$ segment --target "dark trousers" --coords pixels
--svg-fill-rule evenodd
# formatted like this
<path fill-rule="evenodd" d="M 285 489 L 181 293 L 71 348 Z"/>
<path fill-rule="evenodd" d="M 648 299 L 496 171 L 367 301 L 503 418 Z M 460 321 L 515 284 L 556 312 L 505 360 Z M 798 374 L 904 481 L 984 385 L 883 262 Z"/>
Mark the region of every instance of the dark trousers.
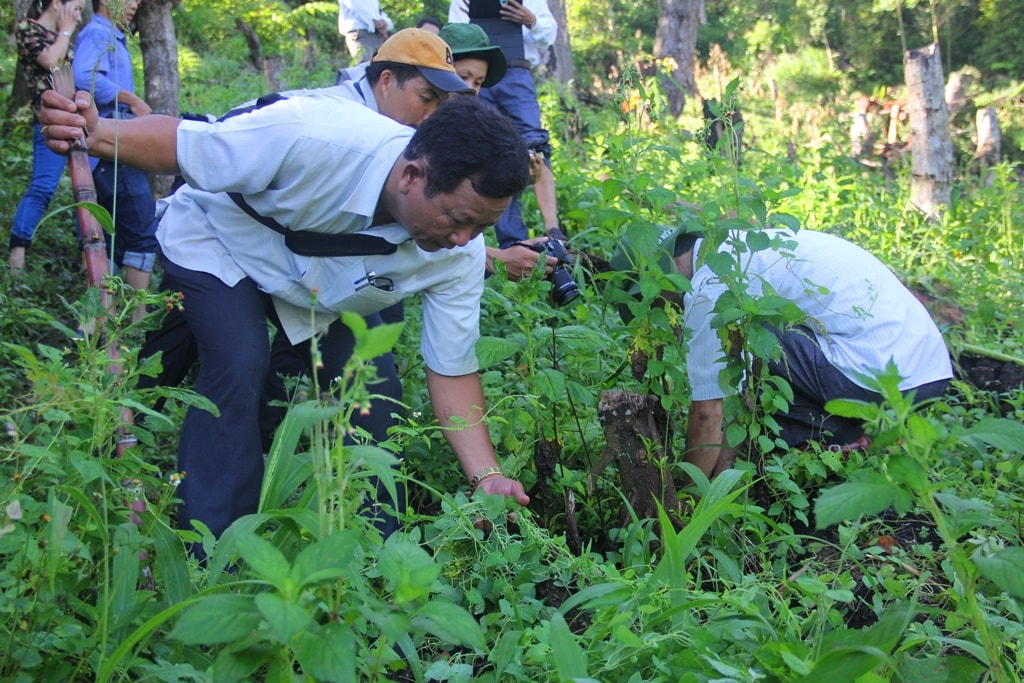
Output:
<path fill-rule="evenodd" d="M 880 394 L 861 387 L 848 379 L 831 364 L 819 346 L 816 338 L 809 328 L 800 326 L 781 331 L 769 325 L 769 329 L 779 338 L 782 353 L 780 359 L 768 363 L 769 374 L 785 378 L 793 389 L 794 399 L 786 413 L 776 413 L 774 417 L 782 428 L 781 437 L 789 446 L 797 446 L 810 441 L 820 441 L 825 444 L 846 444 L 855 441 L 863 432 L 863 424 L 858 420 L 832 415 L 823 408 L 827 402 L 834 399 L 847 399 L 879 404 L 884 400 Z M 940 380 L 904 391 L 904 395 L 914 391 L 917 402 L 938 398 L 945 393 L 949 380 Z"/>
<path fill-rule="evenodd" d="M 178 467 L 187 474 L 178 492 L 182 499 L 178 522 L 186 529 L 193 518 L 202 521 L 218 537 L 236 518 L 257 511 L 264 466 L 261 427 L 267 428 L 266 402 L 272 398 L 284 398 L 284 382 L 270 373 L 272 355 L 266 320 L 277 321 L 271 301 L 248 277 L 230 288 L 213 275 L 186 269 L 163 258 L 165 289 L 184 292 L 185 311 L 168 315 L 165 326 L 147 339 L 142 355 L 164 352 L 167 368 L 162 376 L 145 380 L 150 385 L 180 382 L 191 367 L 191 354 L 200 361 L 194 390 L 214 403 L 220 411 L 220 417 L 196 408 L 188 409 L 179 442 Z M 330 379 L 339 376 L 355 345 L 351 331 L 338 320 L 320 340 L 323 368 L 320 372 L 321 387 L 330 387 Z M 292 347 L 282 335 L 275 352 L 282 371 L 297 374 L 311 371 L 310 342 Z M 389 402 L 378 400 L 369 415 L 356 415 L 353 425 L 364 429 L 376 440 L 383 440 L 394 420 Z M 375 359 L 381 381 L 370 390 L 398 401 L 401 389 L 391 354 Z M 392 516 L 380 514 L 377 523 L 385 535 L 398 527 Z M 380 323 L 376 315 L 367 318 L 371 326 Z M 403 496 L 398 501 L 385 501 L 400 508 Z"/>

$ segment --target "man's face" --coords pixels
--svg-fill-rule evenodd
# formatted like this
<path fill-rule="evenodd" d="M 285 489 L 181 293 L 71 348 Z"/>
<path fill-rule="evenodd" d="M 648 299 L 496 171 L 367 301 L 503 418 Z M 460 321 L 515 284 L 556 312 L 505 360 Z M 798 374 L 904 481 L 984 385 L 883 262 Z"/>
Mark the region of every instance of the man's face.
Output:
<path fill-rule="evenodd" d="M 469 179 L 465 179 L 450 193 L 440 193 L 428 198 L 425 194 L 426 178 L 422 175 L 404 179 L 402 191 L 400 223 L 405 227 L 418 246 L 425 251 L 433 252 L 465 245 L 495 223 L 510 203 L 510 198 L 494 198 L 484 197 L 476 193 Z"/>
<path fill-rule="evenodd" d="M 417 76 L 406 81 L 405 85 L 400 87 L 397 79 L 391 71 L 385 69 L 381 74 L 378 84 L 377 101 L 379 113 L 402 124 L 416 128 L 431 114 L 435 111 L 442 101 L 447 98 L 447 93 L 433 86 L 423 76 Z"/>
<path fill-rule="evenodd" d="M 485 60 L 474 57 L 461 58 L 455 62 L 455 69 L 458 76 L 478 95 L 488 72 L 488 64 Z"/>
<path fill-rule="evenodd" d="M 109 14 L 109 18 L 122 29 L 126 29 L 131 23 L 135 15 L 139 5 L 139 0 L 106 0 L 101 4 L 105 6 Z"/>

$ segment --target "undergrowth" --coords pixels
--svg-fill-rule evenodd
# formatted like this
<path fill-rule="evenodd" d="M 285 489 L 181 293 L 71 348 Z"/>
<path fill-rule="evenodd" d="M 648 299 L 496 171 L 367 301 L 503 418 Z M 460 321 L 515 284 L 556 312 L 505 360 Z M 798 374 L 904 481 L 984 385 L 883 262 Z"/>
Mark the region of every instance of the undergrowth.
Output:
<path fill-rule="evenodd" d="M 429 411 L 418 348 L 418 309 L 410 301 L 404 330 L 356 330 L 365 350 L 348 369 L 363 381 L 372 380 L 370 356 L 395 345 L 408 405 L 390 448 L 342 445 L 332 434 L 347 432 L 349 401 L 294 404 L 271 449 L 259 513 L 239 520 L 218 540 L 200 528 L 178 529 L 174 448 L 185 406 L 210 407 L 186 387 L 141 391 L 133 380 L 155 368 L 135 359 L 142 333 L 157 322 L 166 297 L 149 296 L 153 317 L 136 327 L 126 322 L 138 296 L 113 281 L 118 303 L 101 335 L 78 336 L 76 326 L 101 312 L 79 269 L 70 213 L 58 211 L 41 228 L 25 273 L 0 282 L 0 517 L 0 680 L 663 681 L 1012 681 L 1024 667 L 1022 503 L 1024 393 L 996 395 L 958 379 L 945 399 L 913 412 L 884 372 L 877 380 L 888 401 L 879 408 L 846 403 L 834 408 L 865 420 L 875 443 L 859 454 L 786 450 L 774 437 L 769 409 L 785 389 L 768 387 L 754 410 L 737 403 L 732 414 L 753 449 L 735 468 L 710 481 L 678 461 L 682 434 L 670 433 L 661 467 L 667 475 L 696 482 L 680 494 L 680 516 L 638 517 L 628 504 L 597 415 L 601 392 L 615 388 L 653 395 L 678 425 L 688 409 L 684 346 L 673 329 L 675 312 L 655 295 L 683 284 L 650 271 L 632 324 L 622 323 L 615 276 L 595 267 L 622 234 L 646 235 L 664 225 L 693 220 L 713 231 L 727 215 L 749 246 L 768 225 L 836 232 L 876 253 L 906 281 L 963 312 L 962 322 L 942 324 L 952 351 L 970 345 L 1021 358 L 1021 190 L 1013 166 L 1000 167 L 991 187 L 965 176 L 943 221 L 929 224 L 906 207 L 906 174 L 891 179 L 848 158 L 832 144 L 802 146 L 794 158 L 776 153 L 789 133 L 750 113 L 746 133 L 758 137 L 738 168 L 702 147 L 698 121 L 661 117 L 657 86 L 629 73 L 601 106 L 585 105 L 551 89 L 543 99 L 545 115 L 560 137 L 554 159 L 560 206 L 573 247 L 596 258 L 577 259 L 572 271 L 585 295 L 566 307 L 553 306 L 542 274 L 514 284 L 498 273 L 487 282 L 478 352 L 494 441 L 506 471 L 540 494 L 534 509 L 515 509 L 499 498 L 471 497 Z M 403 530 L 384 541 L 359 513 L 372 476 L 408 481 L 413 502 Z M 5 224 L 27 179 L 27 128 L 16 120 L 2 156 Z M 195 87 L 188 108 L 220 110 L 237 103 Z M 645 378 L 632 377 L 629 352 L 639 347 L 651 353 Z M 226 89 L 247 100 L 260 80 L 250 71 Z M 116 457 L 128 410 L 138 444 Z M 779 312 L 756 304 L 739 323 L 751 327 Z M 232 69 L 208 58 L 195 72 L 226 78 Z M 202 543 L 210 561 L 198 564 L 185 550 Z M 395 450 L 406 456 L 401 469 L 392 471 Z M 745 357 L 764 355 L 753 339 Z M 107 340 L 116 340 L 117 374 Z"/>

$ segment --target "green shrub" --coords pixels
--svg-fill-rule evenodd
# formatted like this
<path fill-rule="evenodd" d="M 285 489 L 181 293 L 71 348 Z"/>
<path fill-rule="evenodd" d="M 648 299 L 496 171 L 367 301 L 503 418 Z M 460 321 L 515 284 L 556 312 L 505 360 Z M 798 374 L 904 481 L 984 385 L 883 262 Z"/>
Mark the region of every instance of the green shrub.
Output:
<path fill-rule="evenodd" d="M 825 100 L 829 100 L 842 90 L 842 74 L 830 68 L 828 57 L 824 50 L 812 48 L 805 48 L 795 54 L 779 55 L 773 71 L 774 78 L 783 97 L 790 102 L 816 103 Z"/>

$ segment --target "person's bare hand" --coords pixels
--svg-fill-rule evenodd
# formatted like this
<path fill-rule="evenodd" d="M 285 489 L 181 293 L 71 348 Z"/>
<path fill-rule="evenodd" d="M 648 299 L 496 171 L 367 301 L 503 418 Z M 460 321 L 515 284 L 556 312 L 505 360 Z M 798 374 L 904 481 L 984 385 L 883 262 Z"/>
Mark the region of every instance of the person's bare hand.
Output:
<path fill-rule="evenodd" d="M 489 270 L 493 271 L 493 260 L 501 260 L 505 265 L 506 274 L 513 281 L 518 281 L 529 276 L 536 267 L 539 260 L 543 258 L 545 275 L 550 275 L 558 263 L 556 258 L 545 253 L 537 253 L 525 245 L 533 245 L 547 241 L 548 237 L 540 237 L 527 240 L 522 244 L 514 245 L 504 249 L 498 249 L 488 248 L 487 253 L 490 264 Z"/>
<path fill-rule="evenodd" d="M 482 480 L 476 489 L 494 495 L 502 495 L 508 497 L 513 497 L 517 503 L 524 506 L 529 504 L 530 499 L 521 483 L 517 481 L 504 476 L 493 476 Z"/>
<path fill-rule="evenodd" d="M 69 99 L 52 90 L 43 92 L 41 99 L 41 106 L 38 116 L 43 136 L 49 148 L 56 153 L 65 154 L 73 149 L 88 149 L 92 139 L 87 132 L 96 130 L 99 116 L 90 94 L 86 91 L 76 91 L 74 100 Z"/>
<path fill-rule="evenodd" d="M 500 15 L 502 19 L 523 25 L 532 29 L 537 20 L 535 15 L 516 0 L 508 0 L 507 4 L 503 4 L 500 10 Z"/>
<path fill-rule="evenodd" d="M 79 22 L 81 15 L 81 7 L 76 3 L 68 3 L 60 5 L 57 21 L 57 26 L 58 32 L 73 32 Z"/>
<path fill-rule="evenodd" d="M 544 166 L 544 158 L 543 154 L 530 150 L 529 155 L 530 185 L 537 184 L 537 182 L 540 178 L 543 166 Z"/>
<path fill-rule="evenodd" d="M 131 113 L 137 117 L 147 116 L 153 113 L 152 108 L 143 100 L 138 98 L 138 100 L 129 105 Z"/>

